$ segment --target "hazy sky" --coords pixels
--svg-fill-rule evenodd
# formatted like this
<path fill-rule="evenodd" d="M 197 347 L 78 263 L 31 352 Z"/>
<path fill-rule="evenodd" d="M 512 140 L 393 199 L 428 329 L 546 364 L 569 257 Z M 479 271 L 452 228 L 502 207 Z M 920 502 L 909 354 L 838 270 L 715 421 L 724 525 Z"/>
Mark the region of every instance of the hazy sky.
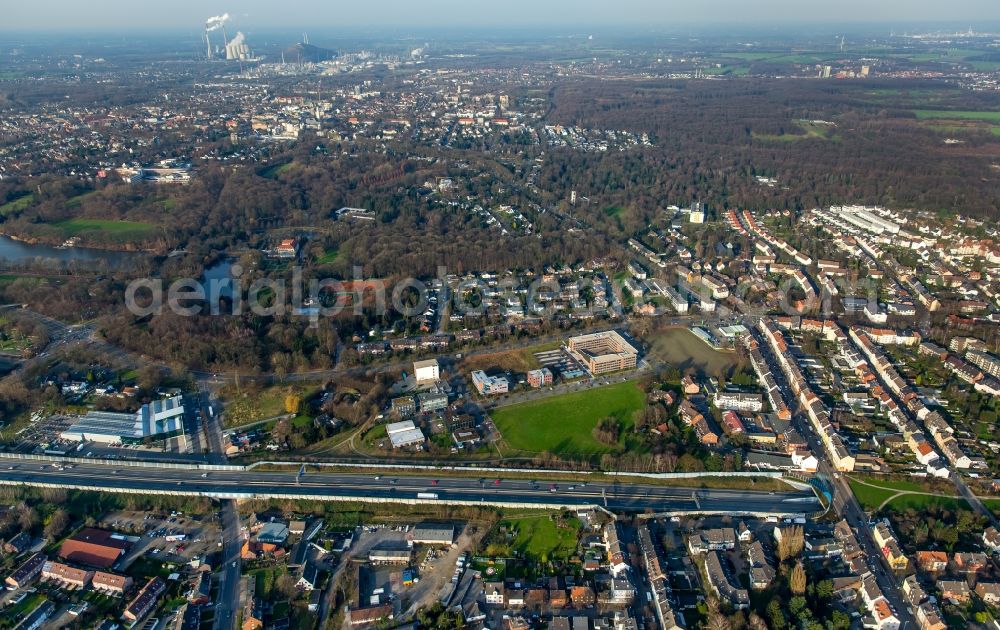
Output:
<path fill-rule="evenodd" d="M 316 28 L 362 26 L 415 26 L 566 25 L 599 24 L 659 27 L 697 23 L 751 23 L 758 25 L 780 22 L 841 23 L 854 22 L 903 23 L 945 21 L 975 24 L 1000 21 L 999 0 L 759 0 L 230 0 L 169 0 L 157 2 L 137 2 L 133 0 L 3 0 L 0 4 L 0 30 L 51 30 L 196 29 L 207 17 L 227 12 L 233 15 L 235 27 L 260 30 L 267 28 Z"/>

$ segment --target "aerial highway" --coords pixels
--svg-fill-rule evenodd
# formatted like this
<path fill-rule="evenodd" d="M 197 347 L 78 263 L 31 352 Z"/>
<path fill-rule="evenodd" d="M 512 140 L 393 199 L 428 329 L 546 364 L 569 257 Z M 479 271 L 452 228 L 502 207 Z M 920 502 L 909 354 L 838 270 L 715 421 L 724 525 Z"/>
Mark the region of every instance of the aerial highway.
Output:
<path fill-rule="evenodd" d="M 0 484 L 52 485 L 99 491 L 116 491 L 208 496 L 214 498 L 296 498 L 392 502 L 467 503 L 507 506 L 567 507 L 600 506 L 612 511 L 666 513 L 670 512 L 777 515 L 808 513 L 820 510 L 820 504 L 810 490 L 795 490 L 785 492 L 679 487 L 646 482 L 597 480 L 587 482 L 576 480 L 565 481 L 470 477 L 329 472 L 307 473 L 246 470 L 242 471 L 206 471 L 195 468 L 140 467 L 108 462 L 65 464 L 48 461 L 6 460 L 0 463 Z"/>

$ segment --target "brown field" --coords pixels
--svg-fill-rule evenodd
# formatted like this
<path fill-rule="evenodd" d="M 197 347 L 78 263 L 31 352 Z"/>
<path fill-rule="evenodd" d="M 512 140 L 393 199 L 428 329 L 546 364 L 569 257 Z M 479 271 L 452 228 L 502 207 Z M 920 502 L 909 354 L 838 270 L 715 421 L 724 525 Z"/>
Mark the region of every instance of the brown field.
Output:
<path fill-rule="evenodd" d="M 464 373 L 475 370 L 482 370 L 486 371 L 501 370 L 516 372 L 525 372 L 539 367 L 539 363 L 534 357 L 531 349 L 516 350 L 476 355 L 464 358 L 461 365 L 461 372 Z"/>
<path fill-rule="evenodd" d="M 652 356 L 684 371 L 691 368 L 702 374 L 713 375 L 730 371 L 736 363 L 736 355 L 732 352 L 717 351 L 702 341 L 686 328 L 671 328 L 650 336 Z"/>

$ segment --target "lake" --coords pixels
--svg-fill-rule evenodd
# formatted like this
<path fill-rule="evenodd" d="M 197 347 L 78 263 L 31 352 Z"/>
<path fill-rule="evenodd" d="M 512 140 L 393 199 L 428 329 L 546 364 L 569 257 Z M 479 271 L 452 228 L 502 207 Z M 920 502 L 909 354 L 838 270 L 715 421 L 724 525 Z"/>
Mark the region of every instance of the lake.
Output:
<path fill-rule="evenodd" d="M 70 262 L 98 263 L 102 262 L 114 267 L 120 266 L 135 259 L 144 254 L 137 252 L 126 252 L 103 250 L 80 247 L 59 248 L 48 245 L 38 244 L 30 244 L 12 239 L 6 236 L 0 235 L 0 261 L 15 262 L 31 262 L 60 267 L 65 266 Z"/>

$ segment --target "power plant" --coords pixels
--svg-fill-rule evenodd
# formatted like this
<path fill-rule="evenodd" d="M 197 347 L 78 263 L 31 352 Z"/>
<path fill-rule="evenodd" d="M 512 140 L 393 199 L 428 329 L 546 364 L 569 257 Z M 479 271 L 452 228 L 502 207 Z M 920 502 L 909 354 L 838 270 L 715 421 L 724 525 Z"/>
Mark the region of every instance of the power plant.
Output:
<path fill-rule="evenodd" d="M 253 59 L 253 55 L 251 49 L 245 42 L 245 35 L 241 32 L 237 32 L 236 36 L 226 45 L 225 52 L 227 60 L 248 60 Z"/>
<path fill-rule="evenodd" d="M 426 43 L 421 47 L 419 47 L 411 51 L 410 55 L 411 59 L 416 60 L 421 59 L 427 55 L 427 51 L 430 45 Z"/>
<path fill-rule="evenodd" d="M 246 37 L 242 32 L 238 31 L 232 41 L 228 39 L 225 26 L 231 19 L 230 13 L 225 13 L 219 16 L 212 16 L 206 20 L 204 33 L 206 48 L 206 58 L 211 61 L 219 51 L 212 48 L 211 33 L 218 30 L 222 31 L 223 44 L 222 55 L 226 60 L 246 61 L 255 59 L 253 53 L 246 41 Z"/>

